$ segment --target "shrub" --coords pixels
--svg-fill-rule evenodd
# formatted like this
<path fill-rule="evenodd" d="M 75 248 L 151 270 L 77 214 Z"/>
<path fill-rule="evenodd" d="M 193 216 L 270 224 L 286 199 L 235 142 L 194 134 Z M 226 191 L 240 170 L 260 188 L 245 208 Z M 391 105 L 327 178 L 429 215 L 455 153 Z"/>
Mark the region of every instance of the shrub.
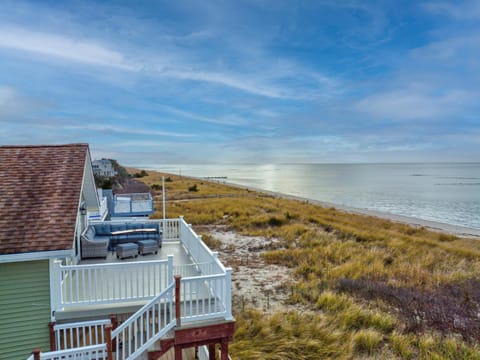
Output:
<path fill-rule="evenodd" d="M 217 250 L 221 248 L 222 242 L 214 237 L 208 234 L 202 234 L 202 239 L 205 244 L 211 249 L 213 250 Z"/>
<path fill-rule="evenodd" d="M 153 190 L 162 190 L 162 185 L 158 184 L 152 184 L 151 187 Z"/>
<path fill-rule="evenodd" d="M 356 333 L 353 337 L 353 345 L 355 350 L 359 352 L 363 352 L 371 354 L 378 349 L 383 337 L 380 333 L 376 331 L 371 329 L 361 330 Z"/>
<path fill-rule="evenodd" d="M 188 187 L 188 191 L 191 192 L 197 192 L 198 190 L 197 185 L 195 184 L 192 186 Z"/>
<path fill-rule="evenodd" d="M 275 217 L 270 217 L 269 221 L 268 219 L 268 224 L 273 227 L 278 227 L 283 225 L 283 220 L 279 218 Z"/>
<path fill-rule="evenodd" d="M 135 172 L 134 177 L 138 178 L 142 178 L 146 176 L 148 176 L 148 174 L 145 170 L 141 170 L 140 173 L 136 173 Z"/>

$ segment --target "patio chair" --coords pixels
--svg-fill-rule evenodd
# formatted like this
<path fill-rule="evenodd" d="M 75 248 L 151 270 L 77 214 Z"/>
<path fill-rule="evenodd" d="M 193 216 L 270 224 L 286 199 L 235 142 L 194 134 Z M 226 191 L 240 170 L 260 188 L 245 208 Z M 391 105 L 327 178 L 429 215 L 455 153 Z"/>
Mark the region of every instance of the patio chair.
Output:
<path fill-rule="evenodd" d="M 93 227 L 89 227 L 81 237 L 82 258 L 107 258 L 108 253 L 109 239 L 108 237 L 95 237 L 95 231 Z"/>

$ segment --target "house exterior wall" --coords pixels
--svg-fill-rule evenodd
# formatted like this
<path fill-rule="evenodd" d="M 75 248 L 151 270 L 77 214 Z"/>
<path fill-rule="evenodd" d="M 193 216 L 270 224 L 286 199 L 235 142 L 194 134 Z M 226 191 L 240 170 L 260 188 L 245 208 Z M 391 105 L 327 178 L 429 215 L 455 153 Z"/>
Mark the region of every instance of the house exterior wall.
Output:
<path fill-rule="evenodd" d="M 103 159 L 99 160 L 93 160 L 92 165 L 94 173 L 100 176 L 107 177 L 112 177 L 116 175 L 116 171 L 115 171 L 111 162 L 107 159 Z"/>
<path fill-rule="evenodd" d="M 48 260 L 39 260 L 9 263 L 0 263 L 0 359 L 25 360 L 34 348 L 40 348 L 44 351 L 49 351 L 49 333 L 48 324 L 50 320 L 50 299 L 49 266 Z"/>

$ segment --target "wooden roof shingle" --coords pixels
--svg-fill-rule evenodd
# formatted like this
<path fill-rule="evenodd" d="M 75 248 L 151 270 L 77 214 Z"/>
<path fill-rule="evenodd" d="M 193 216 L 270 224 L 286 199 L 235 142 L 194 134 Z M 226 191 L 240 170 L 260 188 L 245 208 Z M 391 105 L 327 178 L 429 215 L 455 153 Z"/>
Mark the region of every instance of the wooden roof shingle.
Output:
<path fill-rule="evenodd" d="M 76 219 L 88 150 L 88 144 L 69 144 L 65 145 L 9 146 L 0 146 L 0 255 L 11 254 L 72 249 L 74 237 Z"/>

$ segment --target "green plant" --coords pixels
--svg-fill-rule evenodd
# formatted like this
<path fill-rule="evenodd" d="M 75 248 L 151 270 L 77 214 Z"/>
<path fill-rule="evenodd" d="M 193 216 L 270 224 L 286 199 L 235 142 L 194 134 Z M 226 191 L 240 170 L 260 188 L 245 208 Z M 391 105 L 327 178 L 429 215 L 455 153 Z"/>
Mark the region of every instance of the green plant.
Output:
<path fill-rule="evenodd" d="M 360 330 L 353 336 L 353 343 L 354 349 L 358 352 L 363 352 L 371 354 L 378 349 L 382 341 L 382 334 L 374 330 L 370 329 Z"/>

